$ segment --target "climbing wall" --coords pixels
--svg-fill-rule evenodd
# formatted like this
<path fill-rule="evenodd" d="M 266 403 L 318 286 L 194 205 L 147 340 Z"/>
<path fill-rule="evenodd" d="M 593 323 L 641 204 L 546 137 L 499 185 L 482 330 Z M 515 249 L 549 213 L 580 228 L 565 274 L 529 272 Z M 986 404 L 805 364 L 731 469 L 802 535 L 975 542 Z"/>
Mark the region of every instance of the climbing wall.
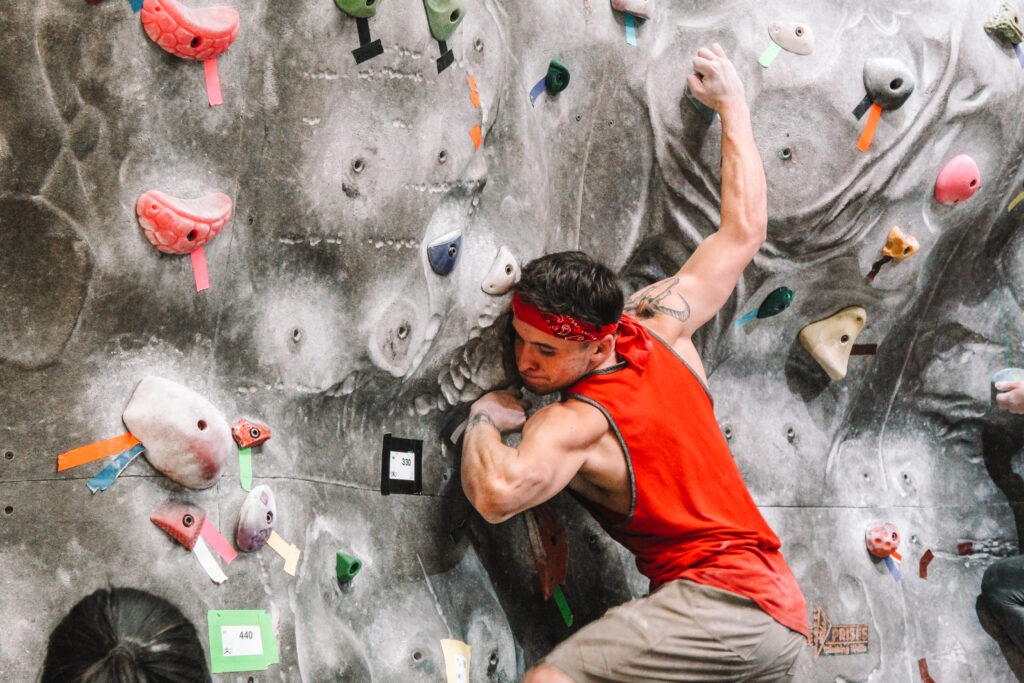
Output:
<path fill-rule="evenodd" d="M 702 45 L 721 42 L 744 80 L 769 190 L 769 239 L 723 312 L 699 334 L 719 419 L 756 501 L 777 533 L 808 601 L 813 638 L 798 664 L 797 681 L 1012 681 L 1024 675 L 1022 659 L 976 603 L 982 571 L 996 559 L 1018 553 L 1024 522 L 1023 420 L 992 408 L 990 376 L 1024 364 L 1023 120 L 1024 64 L 1012 30 L 985 32 L 999 1 L 900 4 L 878 0 L 630 3 L 638 17 L 598 0 L 540 2 L 241 2 L 232 11 L 151 0 L 9 0 L 0 6 L 0 236 L 0 547 L 1 679 L 32 680 L 40 670 L 50 630 L 81 596 L 110 584 L 144 588 L 174 601 L 198 626 L 221 681 L 513 681 L 553 645 L 610 607 L 647 591 L 627 556 L 564 494 L 545 509 L 491 527 L 470 510 L 458 481 L 457 431 L 475 397 L 512 380 L 505 356 L 507 289 L 519 265 L 543 253 L 579 247 L 608 262 L 632 289 L 670 274 L 718 223 L 720 127 L 683 93 L 691 55 Z M 225 617 L 262 628 L 260 655 L 225 653 Z M 243 417 L 256 425 L 271 438 L 245 450 L 227 434 Z M 569 571 L 556 581 L 534 561 L 567 549 Z M 864 535 L 891 542 L 894 527 L 900 545 L 869 553 Z"/>

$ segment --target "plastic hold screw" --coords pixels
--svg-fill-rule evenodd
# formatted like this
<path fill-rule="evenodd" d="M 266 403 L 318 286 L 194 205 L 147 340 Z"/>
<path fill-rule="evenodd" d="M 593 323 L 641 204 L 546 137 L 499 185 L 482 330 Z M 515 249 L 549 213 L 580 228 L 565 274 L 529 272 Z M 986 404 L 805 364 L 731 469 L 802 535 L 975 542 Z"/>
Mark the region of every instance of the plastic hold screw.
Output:
<path fill-rule="evenodd" d="M 239 550 L 246 552 L 253 552 L 258 550 L 266 544 L 273 530 L 277 518 L 276 503 L 272 490 L 266 485 L 257 485 L 249 492 L 241 507 L 238 524 L 236 531 L 236 544 Z"/>
<path fill-rule="evenodd" d="M 774 21 L 769 26 L 769 35 L 774 42 L 787 51 L 800 55 L 808 55 L 813 51 L 814 43 L 814 35 L 809 26 L 803 23 L 788 21 Z"/>
<path fill-rule="evenodd" d="M 219 233 L 231 216 L 233 205 L 231 198 L 222 193 L 214 193 L 198 199 L 183 200 L 155 190 L 149 190 L 140 196 L 135 206 L 138 219 L 147 239 L 161 252 L 172 254 L 187 254 L 207 244 Z"/>
<path fill-rule="evenodd" d="M 427 258 L 432 269 L 437 275 L 445 276 L 452 272 L 456 264 L 461 247 L 462 238 L 461 231 L 455 230 L 442 236 L 430 243 L 427 248 Z"/>
<path fill-rule="evenodd" d="M 897 226 L 893 226 L 888 235 L 886 244 L 882 249 L 882 254 L 896 261 L 902 261 L 917 252 L 919 248 L 919 243 L 917 239 L 910 235 L 905 233 Z"/>
<path fill-rule="evenodd" d="M 981 186 L 980 172 L 976 164 L 971 157 L 965 154 L 959 154 L 951 159 L 940 172 L 935 183 L 935 197 L 941 203 L 946 205 L 958 203 L 973 196 Z"/>
<path fill-rule="evenodd" d="M 458 27 L 465 15 L 468 3 L 464 0 L 424 0 L 425 7 L 431 32 L 435 39 L 442 42 L 448 40 Z"/>
<path fill-rule="evenodd" d="M 150 520 L 174 539 L 191 551 L 200 535 L 201 529 L 206 517 L 205 511 L 196 505 L 172 501 L 168 501 L 157 507 L 150 515 Z"/>
<path fill-rule="evenodd" d="M 336 552 L 336 572 L 338 583 L 345 583 L 349 582 L 357 575 L 361 568 L 362 562 L 357 558 L 351 555 L 341 552 Z"/>
<path fill-rule="evenodd" d="M 338 9 L 347 14 L 356 18 L 368 18 L 374 16 L 377 10 L 379 0 L 334 0 Z"/>
<path fill-rule="evenodd" d="M 1006 47 L 1012 47 L 1024 41 L 1024 28 L 1021 24 L 1019 12 L 1008 3 L 1003 3 L 999 10 L 985 21 L 983 30 Z"/>
<path fill-rule="evenodd" d="M 819 364 L 831 380 L 841 380 L 846 376 L 849 359 L 856 338 L 866 323 L 866 310 L 859 306 L 849 306 L 831 316 L 808 325 L 801 330 L 798 337 L 801 344 Z"/>
<path fill-rule="evenodd" d="M 511 290 L 519 280 L 521 276 L 521 269 L 518 261 L 509 248 L 503 245 L 499 249 L 492 264 L 487 273 L 481 285 L 481 289 L 486 293 L 497 296 L 504 294 Z"/>
<path fill-rule="evenodd" d="M 566 89 L 569 84 L 570 78 L 569 70 L 561 63 L 557 59 L 552 59 L 549 64 L 548 70 L 545 79 L 545 86 L 548 91 L 552 93 L 558 93 Z"/>
<path fill-rule="evenodd" d="M 611 5 L 614 10 L 630 14 L 643 19 L 649 19 L 653 11 L 653 4 L 652 0 L 611 0 Z"/>
<path fill-rule="evenodd" d="M 900 541 L 898 530 L 893 524 L 887 522 L 883 523 L 876 523 L 868 527 L 865 532 L 865 543 L 867 548 L 872 555 L 881 558 L 885 558 L 891 556 L 898 548 Z"/>
<path fill-rule="evenodd" d="M 879 105 L 883 110 L 892 111 L 899 109 L 907 100 L 914 91 L 916 84 L 915 74 L 899 60 L 890 58 L 874 58 L 866 61 L 863 71 L 863 81 L 867 94 L 871 101 Z"/>
<path fill-rule="evenodd" d="M 181 5 L 175 0 L 145 0 L 139 17 L 148 36 L 164 50 L 178 57 L 203 61 L 214 59 L 228 49 L 237 36 L 240 20 L 239 13 L 233 7 L 221 6 L 194 9 Z"/>

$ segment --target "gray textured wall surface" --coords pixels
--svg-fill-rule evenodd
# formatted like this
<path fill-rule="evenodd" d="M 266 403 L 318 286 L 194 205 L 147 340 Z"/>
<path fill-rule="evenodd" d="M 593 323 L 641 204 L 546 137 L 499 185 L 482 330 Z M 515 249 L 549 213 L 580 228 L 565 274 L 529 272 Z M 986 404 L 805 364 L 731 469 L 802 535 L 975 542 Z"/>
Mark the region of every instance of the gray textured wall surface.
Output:
<path fill-rule="evenodd" d="M 769 239 L 728 306 L 700 335 L 717 413 L 755 499 L 776 531 L 808 599 L 839 624 L 868 624 L 867 653 L 802 657 L 797 681 L 918 681 L 921 659 L 936 682 L 1024 680 L 1022 658 L 976 606 L 980 576 L 994 558 L 1017 553 L 1024 526 L 1023 421 L 992 409 L 988 377 L 999 368 L 1024 365 L 1024 207 L 1006 210 L 1024 185 L 1023 69 L 981 26 L 999 2 L 786 1 L 705 3 L 662 0 L 628 45 L 624 17 L 602 0 L 473 3 L 448 43 L 456 61 L 438 74 L 438 50 L 420 0 L 387 0 L 368 23 L 384 54 L 356 64 L 357 24 L 332 4 L 241 0 L 239 38 L 218 60 L 224 105 L 207 104 L 201 63 L 170 56 L 149 39 L 127 1 L 7 0 L 0 7 L 0 383 L 0 615 L 0 679 L 32 680 L 40 668 L 50 630 L 81 596 L 109 583 L 149 589 L 178 603 L 205 635 L 207 609 L 267 609 L 275 620 L 281 663 L 252 676 L 258 681 L 438 681 L 445 677 L 439 639 L 454 637 L 473 646 L 472 681 L 510 681 L 569 632 L 552 602 L 543 600 L 522 518 L 491 528 L 468 509 L 457 480 L 457 452 L 441 436 L 482 392 L 510 381 L 502 357 L 508 296 L 490 296 L 480 287 L 501 245 L 522 261 L 577 246 L 609 262 L 631 288 L 670 274 L 717 223 L 719 134 L 682 96 L 695 49 L 718 40 L 734 60 L 745 84 L 769 187 Z M 199 503 L 230 538 L 243 500 L 236 461 L 209 490 L 184 490 L 139 458 L 109 490 L 92 494 L 85 484 L 102 463 L 55 473 L 56 454 L 126 431 L 120 416 L 137 383 L 148 374 L 174 379 L 207 397 L 232 423 L 243 415 L 272 426 L 273 438 L 254 453 L 255 480 L 276 492 L 280 535 L 303 551 L 295 578 L 269 548 L 237 558 L 219 587 L 147 517 L 168 497 Z M 555 499 L 571 546 L 566 594 L 579 626 L 646 588 L 625 554 L 567 497 Z M 151 188 L 184 198 L 222 191 L 234 199 L 234 217 L 205 249 L 212 286 L 197 293 L 188 256 L 162 255 L 146 241 L 135 215 L 135 199 Z M 856 341 L 878 345 L 876 354 L 853 356 L 846 378 L 832 382 L 796 340 L 801 328 L 852 304 L 865 307 L 868 323 Z M 873 57 L 897 58 L 916 78 L 916 90 L 900 110 L 885 113 L 867 153 L 854 148 L 864 124 L 850 113 L 864 95 L 863 65 Z M 422 495 L 380 495 L 381 440 L 385 433 L 424 441 Z M 932 193 L 937 173 L 958 153 L 970 154 L 981 170 L 981 190 L 960 205 L 939 205 Z M 782 54 L 766 69 L 757 62 L 773 20 L 803 20 L 817 35 L 812 55 Z M 864 549 L 863 530 L 873 521 L 893 521 L 903 534 L 903 580 L 897 583 Z M 865 280 L 894 224 L 918 238 L 921 251 Z M 439 277 L 427 263 L 426 246 L 457 229 L 463 244 L 452 273 Z M 786 312 L 737 327 L 734 322 L 780 285 L 796 295 Z M 555 57 L 570 69 L 570 87 L 530 102 L 529 93 Z M 337 551 L 359 555 L 365 568 L 349 585 L 334 580 Z M 935 557 L 921 579 L 918 562 L 929 549 Z M 469 131 L 478 124 L 484 140 L 477 150 Z"/>

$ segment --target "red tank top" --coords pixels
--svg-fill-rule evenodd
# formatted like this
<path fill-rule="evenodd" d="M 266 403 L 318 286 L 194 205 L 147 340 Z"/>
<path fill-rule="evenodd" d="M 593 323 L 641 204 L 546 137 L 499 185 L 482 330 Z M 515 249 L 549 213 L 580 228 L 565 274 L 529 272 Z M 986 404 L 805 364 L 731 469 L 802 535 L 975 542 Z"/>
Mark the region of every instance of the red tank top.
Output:
<path fill-rule="evenodd" d="M 632 486 L 631 510 L 625 517 L 585 499 L 580 499 L 611 536 L 634 554 L 639 571 L 651 580 L 652 591 L 666 582 L 682 578 L 749 597 L 779 623 L 807 636 L 808 632 L 806 600 L 780 551 L 780 541 L 765 521 L 752 498 L 717 423 L 710 396 L 700 379 L 670 347 L 626 315 L 615 346 L 624 363 L 585 377 L 570 388 L 565 396 L 596 406 L 605 415 L 624 452 Z"/>

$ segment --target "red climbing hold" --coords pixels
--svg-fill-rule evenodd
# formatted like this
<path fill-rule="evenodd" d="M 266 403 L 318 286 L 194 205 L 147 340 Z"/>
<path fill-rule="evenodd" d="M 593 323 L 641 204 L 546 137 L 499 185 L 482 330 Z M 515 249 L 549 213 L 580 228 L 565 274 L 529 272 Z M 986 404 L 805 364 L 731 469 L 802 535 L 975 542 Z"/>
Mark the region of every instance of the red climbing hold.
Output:
<path fill-rule="evenodd" d="M 204 61 L 213 59 L 227 50 L 237 36 L 240 20 L 239 13 L 233 7 L 220 6 L 194 9 L 181 5 L 175 0 L 145 0 L 139 17 L 148 36 L 166 51 L 179 57 Z"/>

